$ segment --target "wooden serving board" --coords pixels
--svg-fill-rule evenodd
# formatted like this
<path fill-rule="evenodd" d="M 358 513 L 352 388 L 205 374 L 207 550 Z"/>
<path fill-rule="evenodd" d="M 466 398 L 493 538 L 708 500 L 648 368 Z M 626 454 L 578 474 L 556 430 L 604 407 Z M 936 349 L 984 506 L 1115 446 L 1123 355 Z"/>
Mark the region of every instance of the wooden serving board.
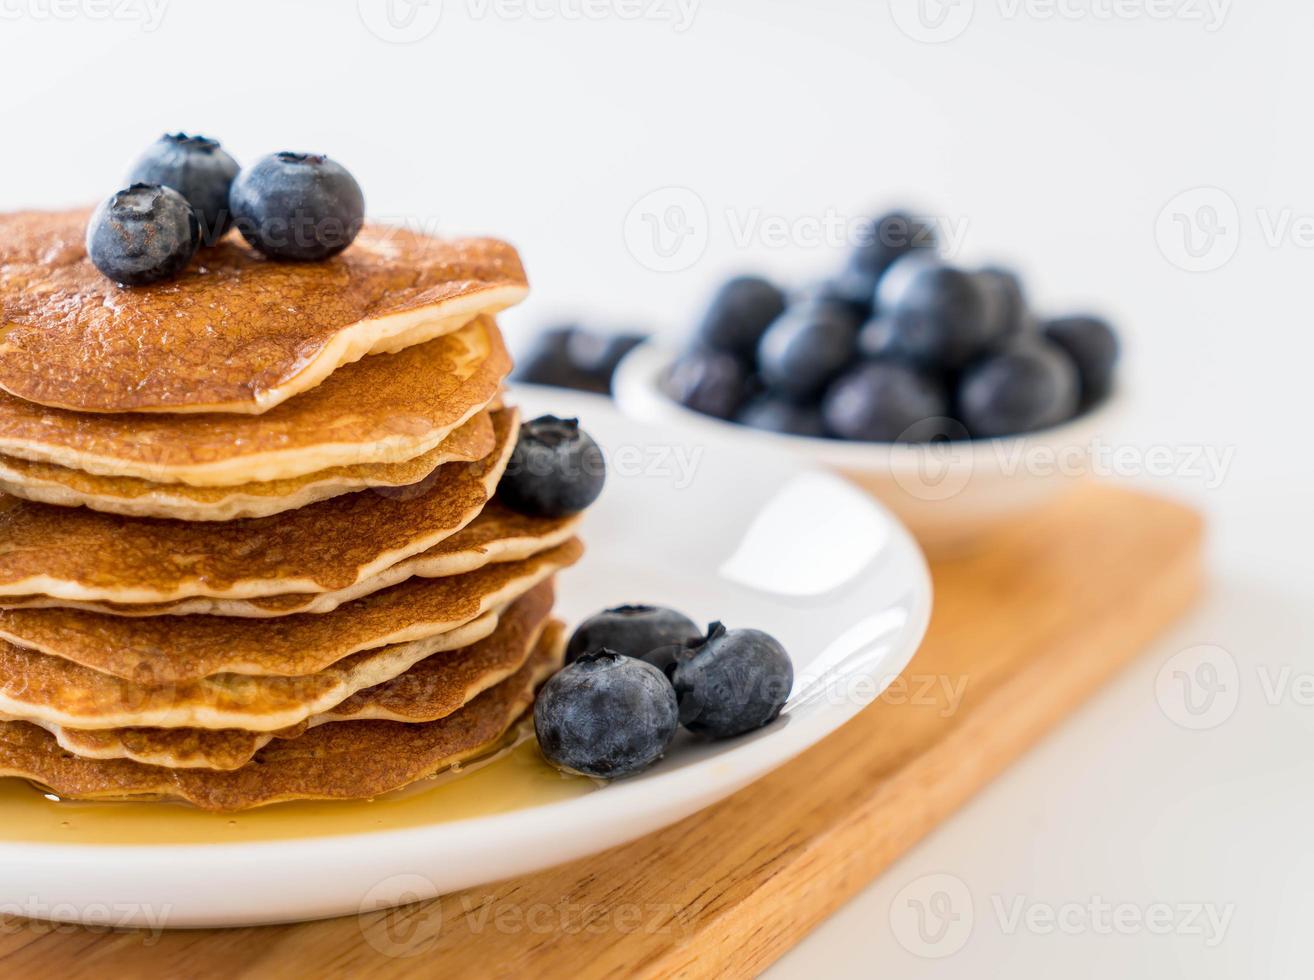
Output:
<path fill-rule="evenodd" d="M 114 977 L 397 976 L 739 976 L 759 972 L 898 857 L 1063 717 L 1185 609 L 1200 587 L 1202 522 L 1194 512 L 1174 503 L 1096 484 L 982 543 L 974 553 L 934 565 L 935 610 L 927 639 L 901 680 L 849 724 L 788 765 L 699 815 L 628 845 L 534 875 L 383 913 L 291 926 L 165 934 L 105 933 L 32 922 L 0 930 L 0 971 L 10 976 Z M 956 707 L 946 690 L 961 690 Z"/>

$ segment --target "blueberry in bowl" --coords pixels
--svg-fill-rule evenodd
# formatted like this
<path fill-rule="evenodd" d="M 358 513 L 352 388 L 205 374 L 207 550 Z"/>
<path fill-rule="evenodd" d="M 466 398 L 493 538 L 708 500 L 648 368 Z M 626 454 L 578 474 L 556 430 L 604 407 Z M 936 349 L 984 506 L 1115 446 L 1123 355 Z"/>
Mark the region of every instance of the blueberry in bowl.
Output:
<path fill-rule="evenodd" d="M 758 349 L 757 362 L 759 372 L 767 389 L 783 397 L 800 402 L 812 401 L 852 361 L 856 350 L 859 322 L 851 312 L 836 304 L 812 302 L 790 307 L 764 334 Z"/>
<path fill-rule="evenodd" d="M 931 368 L 955 370 L 963 366 L 986 345 L 991 327 L 987 299 L 976 277 L 965 271 L 948 265 L 922 261 L 915 267 L 907 266 L 906 280 L 888 305 L 882 305 L 881 312 L 891 320 L 891 353 Z"/>
<path fill-rule="evenodd" d="M 1013 271 L 997 267 L 987 267 L 975 272 L 975 279 L 985 306 L 983 348 L 999 347 L 1021 335 L 1027 327 L 1028 309 L 1020 278 Z"/>
<path fill-rule="evenodd" d="M 654 344 L 634 350 L 619 366 L 612 391 L 622 409 L 640 419 L 707 429 L 704 436 L 770 440 L 843 472 L 889 505 L 932 550 L 952 550 L 998 522 L 1029 509 L 1074 483 L 1115 402 L 1118 338 L 1106 321 L 1090 315 L 1044 318 L 1033 309 L 1020 275 L 1003 265 L 964 268 L 938 255 L 929 222 L 918 228 L 906 212 L 893 212 L 872 224 L 877 233 L 854 249 L 838 272 L 799 292 L 764 331 L 753 355 L 723 351 L 724 361 L 705 354 L 675 358 Z M 1027 453 L 1034 447 L 1042 457 L 1065 459 L 1062 472 L 1029 467 Z M 685 383 L 671 385 L 676 363 Z"/>
<path fill-rule="evenodd" d="M 996 437 L 1022 434 L 1058 425 L 1074 417 L 1079 403 L 1079 377 L 1073 360 L 1052 342 L 1039 338 L 1017 342 L 975 364 L 964 374 L 959 391 L 959 409 L 962 420 L 970 432 L 979 437 Z"/>
<path fill-rule="evenodd" d="M 144 152 L 133 165 L 128 179 L 129 183 L 142 183 L 162 185 L 178 191 L 192 207 L 200 224 L 203 245 L 212 245 L 221 239 L 233 225 L 229 204 L 230 188 L 240 169 L 235 159 L 224 150 L 218 141 L 203 136 L 178 133 L 164 135 Z"/>
<path fill-rule="evenodd" d="M 1077 368 L 1081 392 L 1081 404 L 1083 408 L 1089 408 L 1107 397 L 1112 390 L 1114 371 L 1119 353 L 1119 343 L 1116 335 L 1106 321 L 1096 316 L 1083 315 L 1057 318 L 1046 321 L 1041 325 L 1041 332 L 1049 340 L 1060 347 L 1071 357 Z"/>
<path fill-rule="evenodd" d="M 738 276 L 725 282 L 716 293 L 694 333 L 695 344 L 743 358 L 751 358 L 768 326 L 785 310 L 786 298 L 782 291 L 766 279 L 756 276 Z"/>
<path fill-rule="evenodd" d="M 749 372 L 742 362 L 732 354 L 709 348 L 695 347 L 682 354 L 670 367 L 664 379 L 664 389 L 678 403 L 699 413 L 717 418 L 728 419 L 734 416 L 747 395 L 749 383 Z"/>
<path fill-rule="evenodd" d="M 822 405 L 827 429 L 844 439 L 883 442 L 905 441 L 914 435 L 927 442 L 943 429 L 940 424 L 948 414 L 948 403 L 945 392 L 936 380 L 911 365 L 892 360 L 874 360 L 859 365 L 838 379 L 830 388 Z"/>
<path fill-rule="evenodd" d="M 283 151 L 265 156 L 239 173 L 231 185 L 229 202 L 234 224 L 252 247 L 270 258 L 289 261 L 319 261 L 338 254 L 353 242 L 364 222 L 364 197 L 358 182 L 342 165 L 324 155 Z"/>
<path fill-rule="evenodd" d="M 201 244 L 201 228 L 195 212 L 184 196 L 172 188 L 151 184 L 137 183 L 110 196 L 94 212 L 89 222 L 86 235 L 86 250 L 91 261 L 104 276 L 124 286 L 145 286 L 172 279 L 182 272 Z"/>
<path fill-rule="evenodd" d="M 846 270 L 863 273 L 875 282 L 900 258 L 909 254 L 935 254 L 938 245 L 934 224 L 899 209 L 880 216 L 867 223 L 859 240 L 849 256 Z"/>
<path fill-rule="evenodd" d="M 815 404 L 799 404 L 775 395 L 764 393 L 750 400 L 740 411 L 736 417 L 736 421 L 751 428 L 789 435 L 819 438 L 825 438 L 829 434 L 820 407 Z"/>

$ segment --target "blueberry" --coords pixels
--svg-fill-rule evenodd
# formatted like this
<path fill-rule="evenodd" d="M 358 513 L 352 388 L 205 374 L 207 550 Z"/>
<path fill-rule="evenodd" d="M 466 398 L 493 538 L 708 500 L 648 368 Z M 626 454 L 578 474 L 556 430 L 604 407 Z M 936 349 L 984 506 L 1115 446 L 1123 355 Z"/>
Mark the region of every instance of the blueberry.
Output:
<path fill-rule="evenodd" d="M 850 313 L 832 304 L 808 303 L 793 306 L 773 324 L 763 337 L 758 353 L 758 367 L 768 388 L 790 399 L 802 402 L 815 397 L 851 362 L 856 353 L 857 323 Z"/>
<path fill-rule="evenodd" d="M 937 243 L 934 226 L 926 220 L 914 217 L 902 211 L 894 211 L 865 223 L 860 237 L 849 257 L 848 269 L 867 274 L 873 281 L 880 278 L 897 259 L 910 253 L 935 254 Z"/>
<path fill-rule="evenodd" d="M 865 358 L 874 359 L 895 358 L 899 356 L 894 344 L 894 322 L 889 316 L 877 316 L 866 322 L 859 331 L 857 344 L 860 355 Z"/>
<path fill-rule="evenodd" d="M 747 370 L 737 358 L 724 352 L 709 349 L 695 348 L 684 353 L 669 368 L 663 385 L 668 394 L 682 405 L 695 411 L 728 420 L 735 414 L 745 396 L 747 383 Z"/>
<path fill-rule="evenodd" d="M 147 184 L 134 184 L 105 200 L 92 215 L 86 232 L 86 250 L 92 262 L 103 275 L 123 285 L 137 286 L 160 282 L 177 276 L 185 267 L 197 250 L 201 240 L 199 223 L 193 209 L 179 192 L 170 188 Z"/>
<path fill-rule="evenodd" d="M 233 224 L 229 204 L 230 187 L 239 171 L 238 163 L 223 149 L 218 141 L 201 136 L 191 136 L 180 132 L 164 135 L 147 149 L 136 161 L 129 176 L 129 182 L 157 184 L 173 188 L 185 197 L 195 212 L 201 228 L 202 240 L 205 245 L 212 245 L 224 236 Z"/>
<path fill-rule="evenodd" d="M 1028 317 L 1027 304 L 1019 277 L 1011 271 L 994 267 L 988 267 L 977 271 L 975 278 L 985 304 L 984 344 L 993 347 L 1002 346 L 1023 332 Z"/>
<path fill-rule="evenodd" d="M 888 307 L 882 305 L 881 311 L 892 319 L 892 352 L 929 367 L 952 370 L 962 366 L 978 352 L 987 340 L 987 304 L 975 277 L 969 273 L 943 264 L 923 263 L 909 269 L 906 279 Z"/>
<path fill-rule="evenodd" d="M 878 280 L 873 299 L 873 310 L 878 315 L 886 315 L 897 306 L 901 298 L 921 270 L 930 267 L 943 265 L 933 253 L 923 252 L 914 252 L 898 258 Z"/>
<path fill-rule="evenodd" d="M 975 437 L 995 437 L 1024 433 L 1060 423 L 1072 417 L 1078 405 L 1079 385 L 1077 371 L 1070 357 L 1050 342 L 1038 338 L 1015 343 L 1001 352 L 987 357 L 970 367 L 963 375 L 959 390 L 959 409 L 963 422 Z"/>
<path fill-rule="evenodd" d="M 642 659 L 656 649 L 700 639 L 700 629 L 687 617 L 671 609 L 647 605 L 622 605 L 593 615 L 580 624 L 570 639 L 566 651 L 566 662 L 571 662 L 585 654 L 596 652 L 604 648 L 623 655 Z"/>
<path fill-rule="evenodd" d="M 323 155 L 281 152 L 264 157 L 238 174 L 230 190 L 230 207 L 236 227 L 253 247 L 269 257 L 283 260 L 318 261 L 336 254 L 352 243 L 364 223 L 364 198 L 358 183 L 344 167 Z"/>
<path fill-rule="evenodd" d="M 534 707 L 535 729 L 542 754 L 555 766 L 593 777 L 611 779 L 639 773 L 661 757 L 679 725 L 675 691 L 661 670 L 641 660 L 605 650 L 580 657 L 549 679 L 538 694 Z"/>
<path fill-rule="evenodd" d="M 543 331 L 534 338 L 528 350 L 518 358 L 513 380 L 529 383 L 605 393 L 605 389 L 573 363 L 569 350 L 571 338 L 577 328 L 571 327 L 559 327 Z"/>
<path fill-rule="evenodd" d="M 1066 351 L 1076 364 L 1080 383 L 1082 407 L 1088 407 L 1104 398 L 1112 388 L 1113 375 L 1119 352 L 1118 337 L 1104 320 L 1091 316 L 1071 316 L 1047 321 L 1042 325 L 1042 334 Z"/>
<path fill-rule="evenodd" d="M 938 384 L 911 366 L 893 361 L 873 361 L 856 367 L 836 381 L 827 393 L 823 403 L 823 411 L 829 430 L 846 439 L 869 441 L 927 441 L 943 433 L 948 407 L 945 395 Z"/>
<path fill-rule="evenodd" d="M 733 354 L 744 359 L 750 359 L 767 327 L 784 311 L 786 301 L 782 290 L 766 280 L 755 276 L 740 276 L 726 281 L 716 293 L 695 333 L 696 342 L 705 347 Z"/>
<path fill-rule="evenodd" d="M 730 737 L 760 728 L 776 718 L 789 695 L 793 682 L 792 662 L 781 644 L 766 633 L 752 629 L 727 630 L 721 623 L 713 623 L 703 644 L 691 649 L 677 661 L 672 680 L 679 705 L 679 721 L 691 731 L 712 738 Z"/>
<path fill-rule="evenodd" d="M 737 421 L 751 427 L 784 434 L 813 437 L 823 437 L 827 434 L 820 409 L 813 405 L 800 405 L 766 393 L 751 400 L 739 413 Z"/>
<path fill-rule="evenodd" d="M 805 291 L 798 301 L 805 302 L 833 303 L 845 307 L 859 323 L 872 316 L 876 278 L 860 270 L 846 269 L 837 275 L 817 283 Z"/>
<path fill-rule="evenodd" d="M 621 360 L 632 350 L 646 340 L 645 336 L 637 334 L 602 334 L 576 328 L 567 338 L 566 353 L 572 365 L 602 393 L 609 393 L 613 375 Z"/>
<path fill-rule="evenodd" d="M 590 436 L 579 427 L 577 419 L 562 419 L 548 415 L 524 423 L 520 428 L 519 437 L 498 488 L 502 500 L 513 509 L 532 516 L 558 517 L 577 513 L 591 504 L 601 492 L 605 481 L 605 464 L 601 450 Z"/>

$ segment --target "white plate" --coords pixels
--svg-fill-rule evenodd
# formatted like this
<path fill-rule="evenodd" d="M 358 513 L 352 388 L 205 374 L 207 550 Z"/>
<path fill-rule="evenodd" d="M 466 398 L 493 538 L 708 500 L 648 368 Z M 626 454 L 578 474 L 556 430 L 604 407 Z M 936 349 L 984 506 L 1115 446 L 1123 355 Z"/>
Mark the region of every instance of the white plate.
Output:
<path fill-rule="evenodd" d="M 848 483 L 785 454 L 642 425 L 623 418 L 603 398 L 525 387 L 514 395 L 530 417 L 543 412 L 577 416 L 606 451 L 610 470 L 607 488 L 582 531 L 589 550 L 581 565 L 562 576 L 559 610 L 568 623 L 621 602 L 655 602 L 683 609 L 696 619 L 765 629 L 781 640 L 794 657 L 797 683 L 781 719 L 753 735 L 712 744 L 681 738 L 666 758 L 648 772 L 579 797 L 489 816 L 413 828 L 291 840 L 143 846 L 20 843 L 0 837 L 0 907 L 61 919 L 124 923 L 185 927 L 260 924 L 348 914 L 439 894 L 528 872 L 609 848 L 672 823 L 736 791 L 822 739 L 877 697 L 910 659 L 924 633 L 932 601 L 928 571 L 910 535 L 881 507 Z"/>

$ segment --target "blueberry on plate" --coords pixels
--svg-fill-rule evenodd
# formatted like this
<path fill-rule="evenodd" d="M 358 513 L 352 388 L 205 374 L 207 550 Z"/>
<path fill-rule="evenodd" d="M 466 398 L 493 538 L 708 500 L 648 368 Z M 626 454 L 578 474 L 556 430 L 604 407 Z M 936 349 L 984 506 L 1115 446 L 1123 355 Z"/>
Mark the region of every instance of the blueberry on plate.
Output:
<path fill-rule="evenodd" d="M 1066 351 L 1076 365 L 1080 382 L 1082 407 L 1089 407 L 1104 398 L 1110 392 L 1119 351 L 1118 337 L 1104 320 L 1091 316 L 1070 316 L 1046 321 L 1042 326 L 1043 335 Z"/>
<path fill-rule="evenodd" d="M 599 612 L 583 621 L 574 632 L 566 648 L 566 662 L 570 663 L 583 655 L 605 649 L 624 655 L 642 659 L 653 650 L 672 645 L 680 645 L 701 639 L 701 631 L 691 619 L 672 609 L 648 605 L 623 605 Z"/>
<path fill-rule="evenodd" d="M 995 267 L 986 267 L 974 273 L 984 301 L 985 308 L 984 346 L 1001 347 L 1022 333 L 1025 328 L 1027 319 L 1027 304 L 1019 277 L 1011 271 Z"/>
<path fill-rule="evenodd" d="M 203 245 L 212 245 L 221 239 L 232 226 L 229 199 L 230 188 L 239 170 L 237 162 L 223 149 L 218 141 L 201 136 L 192 136 L 181 132 L 165 135 L 149 147 L 136 161 L 129 176 L 129 183 L 157 184 L 173 188 L 185 197 L 195 212 L 200 225 Z"/>
<path fill-rule="evenodd" d="M 804 402 L 816 397 L 853 359 L 856 351 L 858 324 L 850 312 L 832 304 L 806 303 L 793 306 L 772 325 L 763 337 L 758 352 L 758 367 L 763 379 L 770 390 L 792 400 Z"/>
<path fill-rule="evenodd" d="M 230 189 L 230 206 L 235 224 L 251 246 L 269 257 L 283 260 L 318 261 L 339 253 L 352 243 L 364 223 L 364 194 L 354 178 L 343 166 L 323 155 L 285 152 L 268 155 L 239 173 Z"/>
<path fill-rule="evenodd" d="M 933 224 L 902 211 L 894 211 L 874 219 L 865 225 L 862 236 L 849 256 L 848 269 L 865 272 L 874 282 L 899 258 L 910 253 L 934 254 L 938 246 Z"/>
<path fill-rule="evenodd" d="M 122 284 L 132 286 L 146 285 L 174 278 L 184 269 L 197 250 L 201 241 L 200 226 L 193 209 L 178 191 L 157 185 L 134 184 L 105 200 L 92 215 L 86 232 L 86 250 L 91 261 L 104 276 Z"/>
<path fill-rule="evenodd" d="M 814 405 L 802 405 L 768 394 L 762 394 L 751 400 L 738 414 L 735 420 L 750 427 L 783 434 L 812 437 L 825 437 L 827 433 L 820 409 Z"/>
<path fill-rule="evenodd" d="M 531 516 L 560 517 L 580 512 L 597 499 L 605 482 L 605 462 L 601 450 L 590 436 L 578 426 L 578 419 L 563 419 L 547 415 L 522 424 L 517 442 L 498 487 L 499 497 L 512 509 Z"/>
<path fill-rule="evenodd" d="M 921 264 L 912 270 L 890 306 L 881 310 L 892 319 L 892 349 L 896 354 L 929 367 L 953 370 L 967 363 L 987 341 L 986 302 L 975 277 L 971 273 L 941 264 Z"/>
<path fill-rule="evenodd" d="M 551 677 L 540 690 L 534 705 L 535 729 L 542 754 L 557 767 L 596 778 L 611 779 L 637 774 L 661 757 L 679 725 L 675 691 L 661 670 L 641 660 L 605 650 L 582 656 Z"/>
<path fill-rule="evenodd" d="M 768 281 L 758 276 L 739 276 L 724 283 L 716 293 L 695 333 L 695 340 L 699 345 L 732 354 L 744 359 L 751 357 L 767 327 L 783 312 L 786 303 L 783 291 Z"/>
<path fill-rule="evenodd" d="M 678 403 L 700 413 L 723 419 L 730 419 L 741 405 L 747 391 L 748 373 L 740 360 L 731 354 L 706 348 L 695 348 L 685 352 L 668 368 L 662 387 Z"/>
<path fill-rule="evenodd" d="M 823 402 L 823 412 L 827 426 L 835 434 L 845 439 L 882 442 L 905 441 L 924 442 L 944 433 L 948 406 L 945 394 L 940 385 L 910 365 L 893 361 L 874 361 L 857 366 L 837 380 L 828 391 Z"/>
<path fill-rule="evenodd" d="M 721 623 L 712 623 L 704 642 L 680 658 L 674 668 L 672 681 L 678 701 L 680 722 L 692 732 L 712 738 L 731 737 L 763 727 L 778 716 L 794 684 L 792 662 L 781 644 L 766 633 L 752 629 L 727 630 Z"/>
<path fill-rule="evenodd" d="M 1066 421 L 1076 413 L 1079 397 L 1079 382 L 1076 368 L 1068 355 L 1049 341 L 1038 338 L 1019 342 L 972 365 L 963 375 L 958 394 L 959 412 L 964 424 L 976 437 L 999 437 L 1034 431 Z"/>

